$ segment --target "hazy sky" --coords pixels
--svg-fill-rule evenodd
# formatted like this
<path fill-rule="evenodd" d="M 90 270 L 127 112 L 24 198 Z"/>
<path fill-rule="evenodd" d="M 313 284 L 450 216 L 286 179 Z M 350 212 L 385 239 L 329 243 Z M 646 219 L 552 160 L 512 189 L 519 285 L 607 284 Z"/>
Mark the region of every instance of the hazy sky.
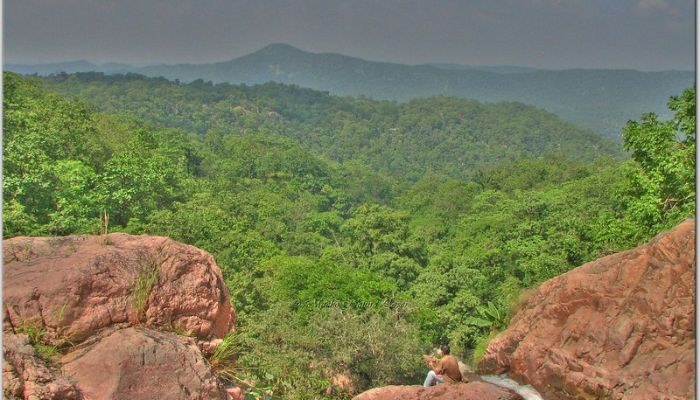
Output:
<path fill-rule="evenodd" d="M 579 67 L 632 68 L 646 70 L 675 69 L 693 69 L 695 57 L 694 0 L 292 0 L 4 0 L 4 62 L 42 62 L 86 59 L 96 62 L 118 61 L 139 64 L 224 61 L 252 52 L 270 43 L 283 42 L 313 52 L 336 52 L 368 59 L 414 64 L 432 62 L 472 64 L 508 64 L 555 68 Z"/>

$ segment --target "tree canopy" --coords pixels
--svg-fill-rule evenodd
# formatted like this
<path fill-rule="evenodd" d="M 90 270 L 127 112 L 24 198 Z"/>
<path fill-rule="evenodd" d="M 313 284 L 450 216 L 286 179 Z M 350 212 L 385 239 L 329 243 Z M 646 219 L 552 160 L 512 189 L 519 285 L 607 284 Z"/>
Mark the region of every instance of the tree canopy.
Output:
<path fill-rule="evenodd" d="M 695 92 L 691 88 L 668 103 L 675 116 L 667 122 L 650 113 L 630 122 L 623 132 L 630 159 L 621 161 L 594 147 L 584 156 L 580 144 L 565 144 L 565 133 L 573 129 L 542 112 L 512 102 L 488 105 L 439 97 L 402 104 L 345 98 L 283 85 L 241 86 L 174 83 L 135 76 L 62 76 L 47 84 L 5 72 L 3 172 L 4 237 L 102 232 L 108 214 L 110 231 L 165 235 L 212 252 L 222 270 L 238 314 L 239 377 L 284 398 L 312 398 L 324 393 L 335 373 L 349 376 L 359 389 L 388 384 L 416 383 L 423 372 L 420 356 L 427 348 L 449 340 L 455 354 L 467 358 L 478 353 L 492 334 L 505 327 L 522 297 L 537 284 L 601 256 L 627 249 L 695 214 Z M 562 148 L 543 144 L 556 136 L 562 139 Z M 51 91 L 60 87 L 62 93 L 73 92 L 70 99 Z M 90 103 L 97 99 L 106 103 L 99 109 Z M 461 167 L 459 153 L 471 159 Z M 547 135 L 521 135 L 526 130 Z"/>

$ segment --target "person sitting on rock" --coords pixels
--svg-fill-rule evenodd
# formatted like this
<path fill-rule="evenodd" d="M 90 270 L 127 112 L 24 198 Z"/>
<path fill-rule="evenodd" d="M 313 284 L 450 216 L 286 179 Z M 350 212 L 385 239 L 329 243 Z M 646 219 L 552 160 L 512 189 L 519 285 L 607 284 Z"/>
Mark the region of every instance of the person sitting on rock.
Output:
<path fill-rule="evenodd" d="M 426 387 L 432 386 L 441 383 L 454 383 L 462 381 L 462 376 L 459 368 L 458 361 L 454 356 L 450 355 L 450 350 L 449 345 L 443 344 L 438 353 L 442 357 L 438 360 L 433 356 L 425 356 L 424 358 L 431 369 L 428 373 L 423 386 Z"/>
<path fill-rule="evenodd" d="M 434 354 L 427 353 L 429 354 L 424 355 L 423 358 L 427 365 L 430 370 L 427 375 L 423 385 L 425 387 L 429 387 L 443 382 L 442 376 L 437 374 L 435 371 L 438 369 L 438 365 L 439 361 Z"/>

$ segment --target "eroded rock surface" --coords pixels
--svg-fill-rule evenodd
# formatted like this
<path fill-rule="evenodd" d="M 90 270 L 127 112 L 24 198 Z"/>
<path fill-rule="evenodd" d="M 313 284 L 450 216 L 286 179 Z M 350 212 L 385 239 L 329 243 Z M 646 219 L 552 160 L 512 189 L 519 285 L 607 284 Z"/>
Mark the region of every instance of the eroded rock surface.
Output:
<path fill-rule="evenodd" d="M 671 231 L 659 235 L 649 243 L 632 250 L 608 256 L 582 266 L 542 284 L 513 319 L 508 329 L 490 343 L 478 370 L 487 373 L 509 373 L 514 379 L 532 384 L 547 399 L 586 399 L 591 398 L 630 399 L 694 399 L 695 343 L 695 221 L 686 221 Z"/>
<path fill-rule="evenodd" d="M 369 390 L 353 398 L 353 400 L 451 400 L 455 399 L 466 400 L 522 400 L 521 396 L 511 390 L 494 385 L 486 382 L 479 381 L 477 382 L 450 384 L 444 384 L 431 387 L 413 386 L 388 386 Z"/>
<path fill-rule="evenodd" d="M 234 327 L 235 316 L 221 272 L 211 255 L 194 247 L 181 244 L 164 237 L 134 236 L 123 234 L 111 234 L 106 236 L 72 236 L 57 238 L 16 238 L 4 241 L 3 297 L 4 313 L 4 341 L 3 391 L 7 399 L 82 399 L 171 399 L 175 400 L 230 399 L 201 352 L 211 352 Z M 38 357 L 36 349 L 69 352 L 60 358 Z"/>
<path fill-rule="evenodd" d="M 132 399 L 193 400 L 216 399 L 226 400 L 229 396 L 217 380 L 193 339 L 144 328 L 132 327 L 107 333 L 93 342 L 62 357 L 62 370 L 65 376 L 74 381 L 86 399 L 98 400 L 119 399 Z"/>
<path fill-rule="evenodd" d="M 77 388 L 56 369 L 51 369 L 44 360 L 40 359 L 26 335 L 16 335 L 6 332 L 3 336 L 3 386 L 4 398 L 9 400 L 18 399 L 37 400 L 41 399 L 50 400 L 81 400 L 82 398 Z"/>
<path fill-rule="evenodd" d="M 45 326 L 47 340 L 69 339 L 74 342 L 80 342 L 103 328 L 119 323 L 141 323 L 147 326 L 172 330 L 206 339 L 220 338 L 233 328 L 235 317 L 220 270 L 211 255 L 192 246 L 184 245 L 164 237 L 135 236 L 123 234 L 112 234 L 105 236 L 72 236 L 53 238 L 39 238 L 19 237 L 4 241 L 3 297 L 5 309 L 5 323 L 15 327 L 29 323 Z"/>

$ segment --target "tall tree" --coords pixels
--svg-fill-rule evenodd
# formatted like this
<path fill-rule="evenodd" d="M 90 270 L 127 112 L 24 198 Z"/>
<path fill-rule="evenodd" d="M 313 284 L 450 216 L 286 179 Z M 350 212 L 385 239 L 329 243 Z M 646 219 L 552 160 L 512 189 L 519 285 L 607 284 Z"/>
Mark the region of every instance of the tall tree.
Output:
<path fill-rule="evenodd" d="M 696 198 L 695 191 L 695 167 L 696 149 L 695 114 L 696 94 L 695 87 L 684 90 L 682 95 L 670 98 L 669 107 L 675 114 L 671 120 L 662 121 L 653 113 L 644 114 L 640 121 L 630 121 L 623 131 L 624 147 L 629 150 L 637 167 L 630 172 L 631 186 L 629 210 L 630 216 L 640 224 L 652 231 L 670 227 L 681 219 L 694 215 Z"/>

